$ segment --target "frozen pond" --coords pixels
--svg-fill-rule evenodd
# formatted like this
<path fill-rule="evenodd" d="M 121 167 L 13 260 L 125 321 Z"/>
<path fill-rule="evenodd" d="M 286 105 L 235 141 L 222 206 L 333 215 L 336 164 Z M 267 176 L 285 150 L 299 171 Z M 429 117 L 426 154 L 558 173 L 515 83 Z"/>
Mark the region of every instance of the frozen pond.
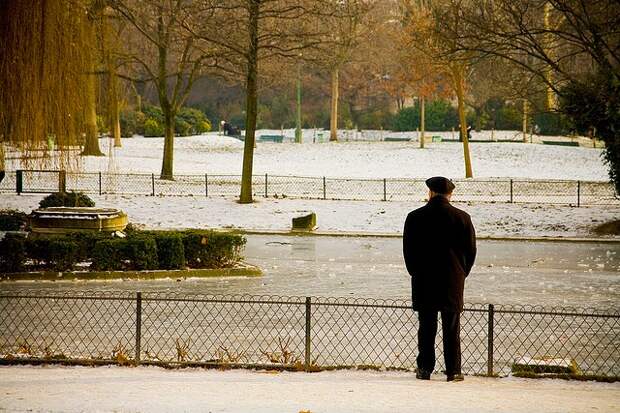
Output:
<path fill-rule="evenodd" d="M 410 295 L 410 281 L 403 264 L 400 238 L 370 238 L 249 235 L 245 253 L 246 261 L 264 269 L 264 276 L 259 278 L 238 277 L 234 278 L 143 281 L 82 282 L 2 283 L 1 290 L 41 289 L 62 290 L 154 291 L 200 294 L 227 294 L 362 297 L 408 299 Z M 620 297 L 620 243 L 597 243 L 482 241 L 478 243 L 479 254 L 476 264 L 466 283 L 465 296 L 466 303 L 514 304 L 570 307 L 617 308 Z"/>

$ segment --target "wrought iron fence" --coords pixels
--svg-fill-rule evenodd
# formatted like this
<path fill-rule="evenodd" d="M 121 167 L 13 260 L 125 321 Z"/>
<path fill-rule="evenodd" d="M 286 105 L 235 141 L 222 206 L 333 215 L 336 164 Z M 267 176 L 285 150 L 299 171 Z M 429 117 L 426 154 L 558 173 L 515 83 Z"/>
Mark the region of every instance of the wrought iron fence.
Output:
<path fill-rule="evenodd" d="M 417 320 L 409 302 L 401 300 L 356 299 L 309 297 L 249 296 L 183 296 L 166 293 L 49 293 L 24 291 L 19 293 L 0 293 L 0 359 L 102 361 L 153 364 L 176 364 L 277 367 L 304 370 L 361 366 L 392 369 L 413 369 L 415 365 Z M 514 362 L 522 357 L 535 357 L 573 359 L 583 374 L 620 378 L 620 313 L 591 310 L 557 309 L 492 305 L 467 305 L 461 323 L 463 372 L 467 374 L 500 375 L 509 373 Z M 437 343 L 438 372 L 443 368 L 440 332 Z"/>

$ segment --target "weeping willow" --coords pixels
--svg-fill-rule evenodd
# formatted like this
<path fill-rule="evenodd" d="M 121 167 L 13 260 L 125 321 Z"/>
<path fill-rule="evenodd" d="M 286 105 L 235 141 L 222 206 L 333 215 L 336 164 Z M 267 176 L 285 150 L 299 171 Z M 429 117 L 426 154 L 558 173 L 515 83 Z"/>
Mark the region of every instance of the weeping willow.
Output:
<path fill-rule="evenodd" d="M 79 165 L 79 147 L 85 145 L 86 133 L 93 134 L 94 89 L 91 85 L 95 58 L 92 45 L 93 38 L 92 3 L 86 0 L 3 0 L 3 5 L 0 9 L 0 140 L 5 149 L 19 153 L 22 166 L 48 166 L 74 168 Z M 51 148 L 57 149 L 51 157 Z M 0 167 L 4 168 L 4 156 Z"/>

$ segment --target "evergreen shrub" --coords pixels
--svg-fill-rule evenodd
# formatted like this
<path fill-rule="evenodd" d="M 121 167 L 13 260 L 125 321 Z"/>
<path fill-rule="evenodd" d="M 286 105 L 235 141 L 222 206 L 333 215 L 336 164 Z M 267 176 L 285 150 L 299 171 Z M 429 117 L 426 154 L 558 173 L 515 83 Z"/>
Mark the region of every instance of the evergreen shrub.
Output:
<path fill-rule="evenodd" d="M 39 206 L 40 208 L 57 207 L 95 207 L 95 202 L 82 192 L 56 192 L 47 196 L 40 201 Z"/>
<path fill-rule="evenodd" d="M 183 239 L 180 234 L 172 232 L 162 232 L 154 235 L 157 246 L 157 254 L 160 269 L 181 269 L 185 267 L 186 263 L 184 251 Z"/>
<path fill-rule="evenodd" d="M 186 261 L 188 266 L 192 268 L 223 268 L 232 266 L 241 259 L 241 251 L 246 242 L 245 238 L 236 234 L 218 233 L 213 231 L 195 230 L 183 231 L 183 241 Z"/>
<path fill-rule="evenodd" d="M 26 247 L 26 255 L 35 262 L 37 266 L 43 269 L 48 269 L 58 271 L 64 271 L 71 270 L 79 261 L 79 248 L 78 243 L 64 236 L 52 236 L 46 237 L 27 238 L 25 243 Z"/>
<path fill-rule="evenodd" d="M 164 134 L 164 129 L 157 120 L 153 119 L 147 119 L 144 124 L 144 137 L 162 137 Z"/>
<path fill-rule="evenodd" d="M 20 211 L 9 209 L 0 210 L 0 231 L 17 231 L 22 230 L 26 228 L 28 224 L 27 215 Z"/>
<path fill-rule="evenodd" d="M 4 238 L 0 242 L 0 272 L 18 272 L 22 270 L 26 257 L 25 237 L 18 234 L 6 234 Z"/>
<path fill-rule="evenodd" d="M 95 270 L 104 271 L 112 271 L 124 269 L 125 263 L 127 256 L 127 243 L 125 239 L 117 238 L 112 238 L 110 239 L 103 239 L 95 243 L 92 253 L 92 261 L 91 268 Z"/>
<path fill-rule="evenodd" d="M 140 234 L 126 238 L 126 251 L 129 262 L 130 269 L 135 270 L 149 270 L 158 269 L 158 254 L 156 241 L 153 235 Z"/>

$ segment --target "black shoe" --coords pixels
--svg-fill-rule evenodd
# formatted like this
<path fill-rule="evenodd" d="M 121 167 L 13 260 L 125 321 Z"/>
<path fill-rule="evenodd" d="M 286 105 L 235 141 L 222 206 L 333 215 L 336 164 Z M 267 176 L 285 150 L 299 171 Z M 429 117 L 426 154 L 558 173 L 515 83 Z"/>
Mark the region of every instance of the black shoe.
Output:
<path fill-rule="evenodd" d="M 431 373 L 424 370 L 422 370 L 418 369 L 417 371 L 416 369 L 416 379 L 425 380 L 430 380 Z"/>
<path fill-rule="evenodd" d="M 464 381 L 464 376 L 461 374 L 451 374 L 447 375 L 447 381 L 450 382 L 457 382 Z"/>

